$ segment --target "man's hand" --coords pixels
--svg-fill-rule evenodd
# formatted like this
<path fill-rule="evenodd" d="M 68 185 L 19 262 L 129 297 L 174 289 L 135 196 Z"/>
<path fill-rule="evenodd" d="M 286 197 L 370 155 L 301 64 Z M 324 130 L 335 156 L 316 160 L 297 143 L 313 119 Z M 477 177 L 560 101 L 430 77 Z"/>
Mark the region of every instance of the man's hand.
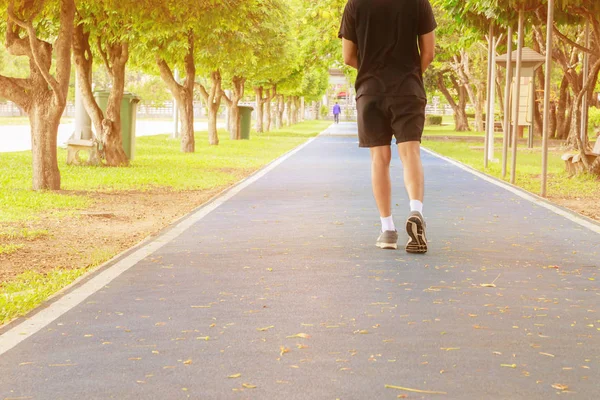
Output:
<path fill-rule="evenodd" d="M 354 67 L 352 68 L 358 69 L 358 49 L 357 45 L 353 42 L 342 37 L 342 46 L 344 63 L 349 66 Z"/>
<path fill-rule="evenodd" d="M 423 74 L 427 70 L 434 58 L 435 54 L 435 32 L 433 31 L 427 34 L 419 36 L 419 46 L 421 58 L 421 69 Z"/>

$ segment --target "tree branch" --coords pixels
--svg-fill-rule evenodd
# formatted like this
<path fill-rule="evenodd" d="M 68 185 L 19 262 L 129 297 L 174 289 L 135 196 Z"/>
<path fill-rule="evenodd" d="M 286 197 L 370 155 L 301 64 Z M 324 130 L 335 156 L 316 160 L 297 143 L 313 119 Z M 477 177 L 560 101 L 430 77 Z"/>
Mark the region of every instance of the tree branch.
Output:
<path fill-rule="evenodd" d="M 192 29 L 188 33 L 188 52 L 185 58 L 185 64 L 186 76 L 185 87 L 189 90 L 193 90 L 195 79 L 196 73 L 196 69 L 194 60 L 195 46 L 194 35 Z"/>
<path fill-rule="evenodd" d="M 0 74 L 0 96 L 14 102 L 27 112 L 29 108 L 30 101 L 28 96 L 26 90 L 31 88 L 31 85 L 29 81 L 25 79 L 6 77 Z"/>
<path fill-rule="evenodd" d="M 55 45 L 56 67 L 56 79 L 62 90 L 60 99 L 58 99 L 61 104 L 66 104 L 71 76 L 71 51 L 73 39 L 73 34 L 76 8 L 74 0 L 60 0 L 61 9 L 60 26 L 58 36 Z"/>
<path fill-rule="evenodd" d="M 560 32 L 556 26 L 557 25 L 553 25 L 553 30 L 558 37 L 567 43 L 576 48 L 584 52 L 591 54 L 593 54 L 592 50 L 587 48 L 586 47 L 579 44 L 569 38 Z"/>
<path fill-rule="evenodd" d="M 233 103 L 232 99 L 229 98 L 224 90 L 221 89 L 221 96 L 222 98 L 225 102 L 228 107 L 230 107 L 234 104 Z"/>
<path fill-rule="evenodd" d="M 16 24 L 27 31 L 31 53 L 34 62 L 44 79 L 54 92 L 60 94 L 62 93 L 60 85 L 54 77 L 52 77 L 48 70 L 43 66 L 39 50 L 38 45 L 45 42 L 38 40 L 34 28 L 31 22 L 20 21 L 14 13 L 14 2 L 10 1 L 7 12 L 9 19 Z"/>
<path fill-rule="evenodd" d="M 165 60 L 160 57 L 156 58 L 157 63 L 160 73 L 161 77 L 168 87 L 174 96 L 178 94 L 179 91 L 182 87 L 174 78 L 172 71 L 168 65 Z"/>
<path fill-rule="evenodd" d="M 207 105 L 208 107 L 209 105 L 209 95 L 206 89 L 201 83 L 195 82 L 195 87 L 199 90 L 202 97 Z"/>
<path fill-rule="evenodd" d="M 112 67 L 111 69 L 110 63 L 107 52 L 103 50 L 102 45 L 101 38 L 97 36 L 97 46 L 99 53 L 100 54 L 107 69 L 108 73 L 112 75 Z"/>

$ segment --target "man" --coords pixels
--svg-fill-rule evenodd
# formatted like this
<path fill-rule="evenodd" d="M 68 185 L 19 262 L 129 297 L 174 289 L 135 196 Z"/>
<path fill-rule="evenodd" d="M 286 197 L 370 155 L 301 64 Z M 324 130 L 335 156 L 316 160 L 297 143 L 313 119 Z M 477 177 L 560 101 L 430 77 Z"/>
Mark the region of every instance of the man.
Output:
<path fill-rule="evenodd" d="M 370 148 L 372 164 L 372 183 L 374 195 L 380 214 L 383 229 L 375 245 L 384 249 L 397 249 L 398 235 L 391 212 L 391 185 L 389 168 L 391 159 L 391 139 L 395 137 L 399 153 L 404 169 L 404 182 L 410 201 L 410 214 L 406 222 L 406 230 L 409 236 L 406 251 L 410 253 L 427 253 L 426 225 L 423 216 L 424 176 L 420 153 L 420 144 L 424 126 L 426 98 L 422 75 L 433 60 L 435 47 L 435 30 L 437 26 L 429 0 L 349 0 L 345 9 L 339 35 L 342 40 L 344 63 L 359 70 L 356 82 L 358 116 L 359 146 Z"/>
<path fill-rule="evenodd" d="M 338 124 L 339 122 L 339 117 L 341 113 L 341 108 L 337 101 L 333 108 L 333 112 L 334 118 L 335 123 Z"/>

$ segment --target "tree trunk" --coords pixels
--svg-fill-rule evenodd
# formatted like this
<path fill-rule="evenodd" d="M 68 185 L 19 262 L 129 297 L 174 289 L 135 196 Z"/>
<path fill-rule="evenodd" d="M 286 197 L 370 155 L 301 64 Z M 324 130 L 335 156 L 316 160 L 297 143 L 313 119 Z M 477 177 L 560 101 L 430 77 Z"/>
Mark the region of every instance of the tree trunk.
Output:
<path fill-rule="evenodd" d="M 556 136 L 554 136 L 558 139 L 563 139 L 563 140 L 567 138 L 570 130 L 570 120 L 571 122 L 570 114 L 567 113 L 570 108 L 569 80 L 564 75 L 561 83 L 559 99 L 556 112 L 557 125 Z"/>
<path fill-rule="evenodd" d="M 128 56 L 121 58 L 121 51 L 126 51 L 122 45 L 120 49 L 116 50 L 120 56 L 113 57 L 111 78 L 113 86 L 109 96 L 105 116 L 105 120 L 101 123 L 103 124 L 102 139 L 104 155 L 108 166 L 126 166 L 130 163 L 123 149 L 121 122 L 121 106 L 123 98 L 125 78 L 125 68 Z"/>
<path fill-rule="evenodd" d="M 472 84 L 472 77 L 470 71 L 469 59 L 468 54 L 465 50 L 461 50 L 460 56 L 454 56 L 454 68 L 461 81 L 456 83 L 467 93 L 469 98 L 475 109 L 476 129 L 479 131 L 483 131 L 483 102 L 480 102 L 475 90 L 474 89 L 475 83 Z"/>
<path fill-rule="evenodd" d="M 581 119 L 582 113 L 582 103 L 583 97 L 589 95 L 589 91 L 593 89 L 592 83 L 594 85 L 596 81 L 595 77 L 597 77 L 600 70 L 600 59 L 592 66 L 591 66 L 586 85 L 580 88 L 579 92 L 573 101 L 571 124 L 571 130 L 566 142 L 566 146 L 571 148 L 578 149 L 582 154 L 582 160 L 585 166 L 589 169 L 590 166 L 588 165 L 587 160 L 584 154 L 588 149 L 589 143 L 588 135 L 585 135 L 584 140 L 581 140 L 581 135 L 582 123 Z"/>
<path fill-rule="evenodd" d="M 241 129 L 240 110 L 238 105 L 244 94 L 244 87 L 246 78 L 235 76 L 232 79 L 233 91 L 232 89 L 231 99 L 228 98 L 224 91 L 222 91 L 222 99 L 226 102 L 228 109 L 230 133 L 230 140 L 241 140 Z"/>
<path fill-rule="evenodd" d="M 219 141 L 218 137 L 217 122 L 217 117 L 220 106 L 220 95 L 213 95 L 212 100 L 209 105 L 209 122 L 208 127 L 209 141 L 210 145 L 218 145 Z M 213 83 L 213 89 L 216 88 L 216 92 L 220 94 L 221 86 L 221 77 L 219 72 L 213 72 L 211 75 L 212 85 Z"/>
<path fill-rule="evenodd" d="M 459 94 L 459 101 L 458 105 L 448 90 L 444 81 L 444 77 L 442 73 L 438 73 L 437 80 L 438 89 L 440 90 L 454 111 L 455 129 L 458 132 L 470 131 L 470 128 L 468 124 L 468 119 L 466 113 L 465 91 L 463 87 L 461 90 L 454 79 L 455 88 Z"/>
<path fill-rule="evenodd" d="M 264 107 L 263 98 L 263 92 L 264 90 L 262 86 L 258 87 L 253 87 L 256 95 L 256 121 L 255 128 L 257 133 L 263 133 L 263 105 Z"/>
<path fill-rule="evenodd" d="M 217 132 L 217 119 L 218 107 L 214 107 L 214 105 L 210 105 L 208 112 L 208 127 L 209 145 L 219 145 L 219 140 Z"/>
<path fill-rule="evenodd" d="M 180 95 L 177 99 L 177 103 L 179 111 L 179 115 L 181 124 L 181 137 L 180 148 L 182 153 L 191 153 L 195 152 L 194 116 L 193 97 L 193 88 L 191 93 L 184 89 L 180 91 Z"/>
<path fill-rule="evenodd" d="M 219 70 L 211 72 L 211 80 L 212 86 L 209 93 L 205 87 L 201 83 L 196 83 L 196 87 L 198 88 L 207 106 L 208 116 L 208 127 L 209 145 L 218 145 L 219 143 L 217 125 L 217 116 L 220 106 L 223 93 L 222 86 L 222 78 Z"/>
<path fill-rule="evenodd" d="M 276 129 L 281 129 L 283 125 L 283 116 L 285 108 L 284 99 L 284 95 L 279 94 L 281 95 L 277 95 L 276 100 Z"/>
<path fill-rule="evenodd" d="M 300 121 L 300 100 L 299 96 L 295 96 L 294 99 L 294 105 L 295 109 L 294 116 L 294 124 L 298 124 Z"/>
<path fill-rule="evenodd" d="M 485 91 L 481 86 L 477 92 L 475 107 L 475 112 L 476 119 L 475 121 L 476 129 L 479 133 L 485 131 L 484 124 L 484 118 L 483 107 L 485 102 L 483 96 Z"/>
<path fill-rule="evenodd" d="M 275 99 L 277 95 L 277 86 L 273 84 L 272 89 L 271 89 L 267 91 L 267 98 L 263 101 L 265 101 L 266 108 L 265 112 L 266 116 L 266 130 L 268 133 L 271 129 L 272 117 L 272 107 L 271 103 L 274 97 Z"/>
<path fill-rule="evenodd" d="M 555 137 L 556 133 L 557 125 L 557 110 L 556 103 L 551 101 L 550 105 L 550 109 L 549 130 L 549 135 L 547 135 L 551 138 Z"/>
<path fill-rule="evenodd" d="M 36 98 L 29 113 L 29 118 L 31 126 L 32 151 L 33 167 L 33 190 L 60 190 L 61 178 L 57 160 L 57 134 L 61 116 L 65 108 L 53 104 L 52 99 L 47 96 L 50 93 L 46 93 L 46 96 Z"/>
<path fill-rule="evenodd" d="M 177 101 L 178 108 L 181 125 L 181 140 L 180 147 L 182 152 L 187 153 L 191 153 L 195 152 L 194 113 L 193 105 L 194 97 L 194 87 L 196 74 L 196 70 L 194 58 L 194 52 L 195 42 L 193 32 L 188 32 L 188 52 L 185 57 L 184 62 L 186 75 L 184 83 L 181 84 L 175 80 L 174 75 L 172 71 L 164 59 L 157 57 L 157 62 L 162 80 L 164 81 L 172 95 Z"/>
<path fill-rule="evenodd" d="M 265 107 L 266 123 L 265 130 L 266 132 L 270 132 L 271 126 L 271 102 L 269 101 L 265 103 Z"/>
<path fill-rule="evenodd" d="M 286 104 L 287 102 L 286 109 L 286 126 L 291 126 L 292 124 L 292 96 L 288 96 L 287 99 Z"/>

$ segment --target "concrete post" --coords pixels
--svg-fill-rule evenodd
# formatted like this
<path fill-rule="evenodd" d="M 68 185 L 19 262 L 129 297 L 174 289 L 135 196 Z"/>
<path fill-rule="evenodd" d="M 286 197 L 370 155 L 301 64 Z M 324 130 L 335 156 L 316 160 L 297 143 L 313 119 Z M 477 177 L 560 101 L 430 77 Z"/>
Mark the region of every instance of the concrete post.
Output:
<path fill-rule="evenodd" d="M 91 119 L 85 109 L 83 102 L 83 98 L 81 92 L 79 79 L 76 78 L 75 110 L 75 129 L 73 137 L 76 140 L 80 139 L 85 140 L 91 140 L 93 136 L 91 125 Z"/>

